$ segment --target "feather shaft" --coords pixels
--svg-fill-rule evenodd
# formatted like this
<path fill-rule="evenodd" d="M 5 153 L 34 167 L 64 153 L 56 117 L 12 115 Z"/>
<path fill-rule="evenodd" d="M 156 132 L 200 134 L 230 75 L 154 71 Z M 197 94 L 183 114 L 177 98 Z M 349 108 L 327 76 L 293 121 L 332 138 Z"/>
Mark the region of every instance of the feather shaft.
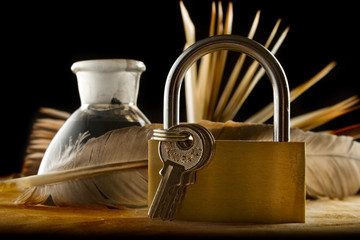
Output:
<path fill-rule="evenodd" d="M 105 174 L 113 172 L 123 171 L 136 168 L 142 168 L 147 167 L 147 160 L 139 160 L 141 161 L 125 162 L 111 163 L 97 166 L 93 166 L 81 167 L 73 169 L 51 172 L 38 175 L 29 176 L 15 179 L 7 180 L 0 182 L 0 192 L 9 191 L 14 191 L 23 190 L 26 188 L 39 186 L 51 184 L 73 180 L 83 178 L 91 177 Z"/>

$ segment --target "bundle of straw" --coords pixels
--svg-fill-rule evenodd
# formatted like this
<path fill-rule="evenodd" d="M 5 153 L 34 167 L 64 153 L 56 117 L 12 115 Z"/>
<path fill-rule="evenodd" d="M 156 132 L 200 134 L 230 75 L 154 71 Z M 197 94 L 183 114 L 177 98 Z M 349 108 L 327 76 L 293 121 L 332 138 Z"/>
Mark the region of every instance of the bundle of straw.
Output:
<path fill-rule="evenodd" d="M 38 169 L 45 152 L 52 139 L 68 117 L 70 116 L 70 113 L 50 108 L 41 107 L 38 112 L 47 116 L 43 118 L 38 118 L 34 121 L 31 132 L 29 142 L 27 146 L 21 174 L 25 176 L 37 174 Z"/>
<path fill-rule="evenodd" d="M 260 66 L 258 62 L 254 61 L 246 68 L 244 63 L 246 58 L 245 54 L 240 55 L 228 79 L 224 79 L 224 73 L 227 57 L 227 51 L 220 51 L 206 55 L 200 59 L 199 69 L 195 64 L 185 76 L 185 84 L 187 115 L 187 122 L 199 122 L 200 120 L 223 121 L 233 120 L 236 115 L 258 82 L 265 75 L 265 70 Z M 342 115 L 360 108 L 360 106 L 355 106 L 360 100 L 358 96 L 353 96 L 333 106 L 328 107 L 309 113 L 298 116 L 291 119 L 291 127 L 298 127 L 306 130 L 310 130 L 328 122 L 333 119 Z M 212 2 L 212 10 L 211 14 L 209 36 L 232 33 L 233 13 L 233 5 L 231 1 L 228 4 L 224 22 L 223 6 L 220 0 L 218 3 Z M 294 89 L 290 93 L 290 101 L 294 100 L 316 83 L 323 78 L 336 66 L 336 62 L 331 62 L 312 78 Z M 289 28 L 287 26 L 275 41 L 282 19 L 278 19 L 264 45 L 267 48 L 271 47 L 270 51 L 275 55 L 288 34 Z M 180 6 L 185 32 L 186 41 L 185 48 L 195 43 L 195 27 L 183 2 L 180 0 Z M 246 120 L 246 122 L 263 123 L 272 117 L 273 113 L 273 104 L 271 103 Z M 261 12 L 258 9 L 247 37 L 253 39 L 258 26 Z M 221 83 L 225 86 L 222 92 L 220 92 Z M 241 80 L 238 76 L 242 76 Z"/>

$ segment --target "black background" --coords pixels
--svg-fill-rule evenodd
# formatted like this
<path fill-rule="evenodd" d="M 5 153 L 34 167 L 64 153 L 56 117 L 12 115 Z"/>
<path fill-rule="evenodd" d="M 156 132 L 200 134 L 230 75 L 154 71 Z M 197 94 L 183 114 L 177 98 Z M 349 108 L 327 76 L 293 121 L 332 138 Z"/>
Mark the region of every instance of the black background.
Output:
<path fill-rule="evenodd" d="M 98 1 L 86 2 L 76 5 L 62 2 L 7 4 L 2 7 L 1 22 L 2 56 L 1 81 L 1 134 L 2 140 L 1 175 L 19 171 L 31 126 L 39 106 L 50 107 L 72 112 L 80 106 L 75 75 L 70 70 L 72 63 L 80 60 L 106 58 L 131 58 L 143 61 L 147 68 L 141 78 L 138 106 L 152 122 L 162 122 L 162 106 L 164 85 L 168 71 L 182 50 L 185 42 L 182 20 L 178 0 L 156 1 L 143 1 L 134 0 L 116 2 Z M 306 1 L 287 1 L 286 4 L 274 1 L 238 1 L 234 0 L 234 14 L 233 33 L 246 36 L 257 10 L 261 10 L 260 24 L 254 39 L 261 43 L 265 41 L 278 18 L 282 18 L 280 31 L 290 25 L 290 31 L 284 43 L 276 55 L 288 76 L 290 89 L 309 79 L 334 59 L 337 63 L 336 68 L 325 78 L 292 103 L 292 116 L 339 102 L 346 98 L 360 93 L 359 64 L 359 15 L 355 1 L 334 1 L 330 2 Z M 211 1 L 183 0 L 196 27 L 197 40 L 207 37 L 211 10 Z M 271 101 L 272 95 L 270 81 L 262 80 L 251 95 L 235 120 L 241 121 Z M 330 122 L 316 130 L 334 129 L 359 122 L 360 109 Z M 185 121 L 185 106 L 182 104 L 182 121 Z M 225 10 L 229 1 L 223 1 L 223 6 Z"/>

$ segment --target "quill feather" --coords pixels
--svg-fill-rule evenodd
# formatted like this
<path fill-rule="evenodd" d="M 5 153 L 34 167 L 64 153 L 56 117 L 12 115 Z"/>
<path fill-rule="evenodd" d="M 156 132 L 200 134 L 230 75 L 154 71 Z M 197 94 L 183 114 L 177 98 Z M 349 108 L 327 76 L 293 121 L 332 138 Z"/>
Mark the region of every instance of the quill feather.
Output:
<path fill-rule="evenodd" d="M 73 205 L 85 206 L 90 205 L 101 205 L 113 207 L 126 206 L 145 206 L 147 202 L 147 169 L 142 167 L 147 163 L 147 140 L 152 136 L 152 129 L 162 126 L 153 124 L 142 127 L 134 127 L 112 131 L 98 138 L 91 139 L 82 146 L 80 141 L 67 149 L 62 165 L 58 164 L 47 170 L 51 176 L 52 172 L 63 173 L 85 169 L 89 170 L 85 175 L 70 178 L 64 175 L 62 179 L 55 181 L 51 180 L 46 174 L 34 176 L 34 179 L 42 177 L 48 180 L 33 185 L 25 190 L 16 203 L 37 204 L 42 203 L 51 196 L 53 203 L 60 206 Z M 307 195 L 315 198 L 322 197 L 337 198 L 341 199 L 347 196 L 355 194 L 360 190 L 360 143 L 355 141 L 352 137 L 340 136 L 324 133 L 318 133 L 291 128 L 291 141 L 306 142 L 306 183 Z M 224 123 L 205 121 L 199 123 L 208 128 L 217 140 L 240 140 L 271 141 L 273 134 L 273 125 L 242 123 L 228 121 Z M 28 177 L 13 180 L 27 182 Z M 112 166 L 119 165 L 120 169 L 112 169 Z M 134 164 L 132 170 L 128 164 Z M 128 168 L 124 170 L 122 166 Z"/>
<path fill-rule="evenodd" d="M 343 199 L 348 196 L 356 194 L 360 188 L 360 143 L 356 141 L 352 137 L 344 136 L 340 136 L 324 133 L 317 133 L 309 131 L 304 131 L 297 128 L 291 128 L 291 141 L 298 142 L 305 142 L 306 146 L 306 191 L 308 196 L 315 198 L 323 197 Z M 271 141 L 273 136 L 273 125 L 257 124 L 237 123 L 232 121 L 228 121 L 224 123 L 206 122 L 206 127 L 212 131 L 215 139 L 240 140 L 260 140 Z"/>
<path fill-rule="evenodd" d="M 83 141 L 87 138 L 86 134 L 79 136 L 78 140 L 74 143 L 70 143 L 61 154 L 54 155 L 56 159 L 51 159 L 51 161 L 42 163 L 41 174 L 32 178 L 27 176 L 27 181 L 42 178 L 41 183 L 26 189 L 22 195 L 17 199 L 16 203 L 35 204 L 43 203 L 50 197 L 54 204 L 59 206 L 74 205 L 82 206 L 97 205 L 102 205 L 111 207 L 128 206 L 145 206 L 147 203 L 147 167 L 147 149 L 147 140 L 152 136 L 152 128 L 157 125 L 149 125 L 145 127 L 130 127 L 111 131 L 97 138 L 90 139 L 83 145 Z M 50 179 L 56 175 L 57 179 Z"/>

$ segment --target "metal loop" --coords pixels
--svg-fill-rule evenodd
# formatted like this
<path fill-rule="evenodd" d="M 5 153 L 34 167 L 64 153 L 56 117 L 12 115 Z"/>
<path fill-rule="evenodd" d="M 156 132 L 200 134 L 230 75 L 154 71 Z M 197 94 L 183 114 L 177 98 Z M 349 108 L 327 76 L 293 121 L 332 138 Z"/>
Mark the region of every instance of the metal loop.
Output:
<path fill-rule="evenodd" d="M 172 131 L 165 129 L 154 129 L 153 131 L 152 140 L 164 141 L 173 142 L 181 141 L 185 141 L 189 140 L 190 136 L 189 134 L 184 133 L 180 133 L 173 131 Z"/>
<path fill-rule="evenodd" d="M 208 53 L 221 50 L 227 50 L 245 53 L 260 63 L 260 64 L 266 71 L 273 87 L 274 109 L 274 116 L 273 120 L 274 128 L 274 141 L 290 141 L 290 101 L 288 84 L 287 79 L 282 67 L 273 54 L 260 44 L 252 40 L 245 37 L 233 35 L 219 35 L 200 40 L 185 50 L 177 59 L 170 70 L 166 82 L 164 94 L 164 130 L 179 124 L 179 102 L 181 84 L 186 73 L 193 63 Z"/>

